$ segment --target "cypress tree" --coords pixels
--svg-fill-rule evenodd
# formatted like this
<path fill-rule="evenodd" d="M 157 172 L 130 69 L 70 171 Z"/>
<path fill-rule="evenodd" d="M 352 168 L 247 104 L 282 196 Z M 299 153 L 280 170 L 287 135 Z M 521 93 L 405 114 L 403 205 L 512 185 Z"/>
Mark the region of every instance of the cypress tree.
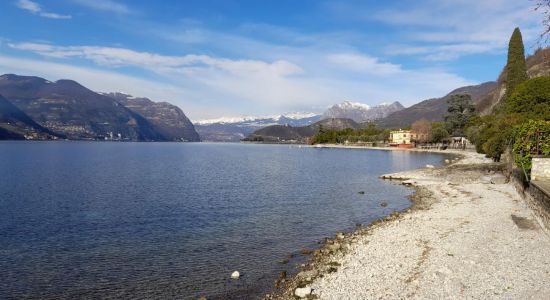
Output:
<path fill-rule="evenodd" d="M 516 87 L 520 84 L 528 79 L 526 62 L 525 57 L 524 45 L 522 40 L 522 36 L 519 28 L 515 28 L 509 42 L 508 55 L 506 70 L 506 100 L 510 97 Z"/>

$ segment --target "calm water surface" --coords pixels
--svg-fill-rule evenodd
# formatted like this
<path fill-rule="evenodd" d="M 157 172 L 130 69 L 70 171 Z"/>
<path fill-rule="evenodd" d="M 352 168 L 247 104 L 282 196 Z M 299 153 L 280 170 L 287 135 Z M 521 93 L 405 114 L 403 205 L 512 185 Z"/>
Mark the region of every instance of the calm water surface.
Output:
<path fill-rule="evenodd" d="M 402 186 L 381 181 L 377 177 L 384 173 L 417 168 L 429 164 L 439 164 L 444 157 L 436 154 L 365 150 L 322 149 L 277 145 L 144 143 L 33 142 L 0 142 L 0 299 L 41 298 L 162 298 L 195 299 L 202 294 L 210 298 L 255 298 L 268 292 L 280 270 L 293 271 L 295 261 L 281 265 L 282 260 L 304 248 L 313 248 L 319 240 L 341 230 L 352 230 L 358 222 L 364 224 L 410 205 L 406 197 L 413 192 Z M 233 270 L 239 270 L 243 277 L 237 281 L 228 279 Z M 390 204 L 382 209 L 380 201 L 386 201 Z"/>

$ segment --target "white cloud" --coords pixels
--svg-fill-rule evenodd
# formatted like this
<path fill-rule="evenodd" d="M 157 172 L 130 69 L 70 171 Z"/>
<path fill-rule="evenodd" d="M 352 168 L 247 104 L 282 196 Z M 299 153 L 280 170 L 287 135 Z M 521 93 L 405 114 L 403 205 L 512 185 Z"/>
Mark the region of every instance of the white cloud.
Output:
<path fill-rule="evenodd" d="M 395 45 L 386 48 L 386 53 L 390 55 L 423 55 L 423 59 L 429 61 L 448 61 L 457 59 L 464 55 L 488 53 L 491 52 L 498 52 L 504 49 L 502 49 L 501 45 L 466 43 L 461 44 L 454 44 L 430 46 L 421 46 Z"/>
<path fill-rule="evenodd" d="M 27 0 L 20 0 L 17 2 L 17 6 L 20 8 L 36 14 L 37 12 L 38 14 L 41 10 L 40 5 L 34 2 Z"/>
<path fill-rule="evenodd" d="M 28 11 L 33 14 L 38 15 L 42 17 L 53 19 L 70 19 L 73 17 L 70 15 L 63 15 L 55 13 L 49 12 L 44 11 L 41 6 L 37 3 L 29 0 L 18 0 L 16 3 L 17 7 L 18 7 L 24 10 Z"/>
<path fill-rule="evenodd" d="M 289 62 L 280 60 L 272 63 L 268 63 L 256 60 L 233 60 L 202 55 L 168 56 L 145 52 L 139 52 L 124 48 L 120 48 L 89 46 L 71 46 L 67 47 L 36 43 L 10 43 L 9 46 L 14 49 L 30 51 L 49 57 L 62 58 L 84 58 L 92 61 L 100 65 L 112 67 L 129 66 L 136 66 L 160 73 L 174 72 L 190 74 L 202 69 L 214 68 L 228 72 L 236 75 L 268 73 L 278 76 L 285 76 L 299 73 L 302 71 L 300 67 Z"/>
<path fill-rule="evenodd" d="M 96 10 L 103 11 L 111 12 L 121 14 L 127 14 L 133 12 L 130 8 L 124 4 L 111 0 L 72 0 L 73 2 L 82 6 Z"/>
<path fill-rule="evenodd" d="M 338 65 L 340 67 L 359 72 L 362 72 L 380 75 L 394 75 L 402 72 L 401 66 L 396 64 L 388 63 L 382 63 L 376 58 L 365 55 L 358 54 L 354 53 L 340 53 L 328 55 L 327 59 L 331 62 Z"/>
<path fill-rule="evenodd" d="M 386 46 L 387 54 L 394 55 L 421 55 L 426 60 L 434 61 L 443 60 L 455 60 L 463 56 L 475 54 L 490 54 L 499 53 L 506 49 L 508 40 L 515 27 L 520 27 L 527 47 L 533 45 L 541 30 L 542 15 L 533 11 L 534 1 L 502 0 L 448 0 L 444 1 L 434 0 L 423 0 L 425 1 L 397 2 L 385 5 L 383 9 L 377 9 L 361 3 L 332 3 L 325 5 L 326 12 L 336 18 L 366 22 L 376 22 L 393 26 L 398 29 L 401 40 L 400 44 Z"/>

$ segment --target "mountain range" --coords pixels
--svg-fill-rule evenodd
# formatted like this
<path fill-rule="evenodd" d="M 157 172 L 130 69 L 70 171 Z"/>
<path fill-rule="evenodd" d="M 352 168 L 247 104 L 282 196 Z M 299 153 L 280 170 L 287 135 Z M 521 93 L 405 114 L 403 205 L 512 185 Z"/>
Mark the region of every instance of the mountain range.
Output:
<path fill-rule="evenodd" d="M 333 118 L 342 118 L 351 119 L 359 123 L 377 120 L 384 118 L 393 113 L 404 109 L 405 108 L 401 103 L 396 101 L 392 103 L 383 103 L 379 105 L 371 107 L 368 105 L 360 103 L 348 101 L 345 101 L 339 104 L 336 104 L 325 111 L 322 116 L 322 119 Z"/>
<path fill-rule="evenodd" d="M 303 142 L 308 138 L 314 135 L 318 130 L 319 126 L 328 129 L 342 129 L 349 128 L 356 129 L 365 127 L 371 122 L 382 128 L 398 128 L 410 126 L 414 122 L 421 119 L 426 119 L 429 121 L 442 121 L 447 111 L 447 101 L 453 94 L 471 94 L 474 103 L 477 103 L 488 94 L 495 90 L 497 82 L 487 82 L 479 85 L 462 87 L 454 90 L 443 97 L 425 100 L 409 107 L 405 109 L 398 101 L 391 104 L 384 104 L 371 108 L 365 105 L 359 103 L 345 102 L 339 105 L 335 105 L 325 112 L 324 116 L 333 116 L 341 118 L 324 119 L 331 120 L 335 124 L 341 125 L 331 127 L 325 126 L 321 123 L 316 123 L 302 128 L 288 126 L 284 127 L 278 126 L 270 126 L 254 132 L 245 139 L 245 141 L 284 142 L 290 140 L 298 142 Z M 376 108 L 389 108 L 386 110 L 379 111 L 374 114 L 369 115 L 369 111 Z M 379 118 L 368 118 L 365 116 L 382 116 Z M 366 120 L 362 121 L 356 122 L 356 120 Z"/>
<path fill-rule="evenodd" d="M 313 113 L 286 113 L 281 115 L 256 117 L 252 116 L 232 118 L 223 118 L 204 120 L 195 122 L 195 127 L 203 141 L 234 142 L 238 142 L 256 130 L 273 125 L 306 126 L 316 122 L 320 120 L 321 116 Z"/>
<path fill-rule="evenodd" d="M 365 104 L 349 101 L 345 101 L 328 108 L 323 114 L 307 113 L 286 113 L 281 115 L 257 117 L 250 116 L 246 117 L 230 118 L 224 118 L 196 121 L 195 126 L 200 135 L 203 140 L 208 141 L 238 142 L 247 136 L 256 131 L 266 127 L 279 125 L 287 128 L 292 127 L 294 128 L 308 126 L 325 119 L 350 119 L 358 123 L 375 120 L 385 117 L 392 113 L 400 110 L 404 108 L 399 102 L 386 103 L 371 107 Z"/>
<path fill-rule="evenodd" d="M 199 141 L 199 137 L 191 123 L 177 107 L 162 103 L 156 103 L 144 98 L 123 97 L 119 95 L 107 95 L 94 92 L 72 80 L 60 80 L 52 82 L 39 77 L 8 74 L 0 76 L 0 95 L 25 115 L 21 115 L 19 122 L 2 121 L 2 129 L 14 133 L 32 133 L 31 129 L 37 132 L 49 133 L 46 135 L 35 135 L 37 139 L 54 138 L 65 138 L 77 140 L 98 140 L 113 139 L 131 141 L 172 141 L 176 140 Z M 158 116 L 163 114 L 158 111 L 163 111 L 166 116 L 169 110 L 173 116 L 159 121 Z M 29 119 L 39 126 L 30 126 Z M 158 109 L 159 105 L 165 109 Z"/>

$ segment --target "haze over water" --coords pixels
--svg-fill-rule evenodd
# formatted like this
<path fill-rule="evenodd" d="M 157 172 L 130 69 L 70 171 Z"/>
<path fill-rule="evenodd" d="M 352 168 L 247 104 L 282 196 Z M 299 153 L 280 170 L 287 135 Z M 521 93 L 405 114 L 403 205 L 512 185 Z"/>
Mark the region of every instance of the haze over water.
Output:
<path fill-rule="evenodd" d="M 293 253 L 299 253 L 302 248 L 314 248 L 320 239 L 333 235 L 339 230 L 351 230 L 359 223 L 365 224 L 411 204 L 406 198 L 413 190 L 377 179 L 378 175 L 440 163 L 442 156 L 434 154 L 394 151 L 326 149 L 279 145 L 146 143 L 29 142 L 0 142 L 0 243 L 0 298 L 65 298 L 88 297 L 163 298 L 195 299 L 202 294 L 210 298 L 253 298 L 268 292 L 280 270 L 292 271 L 300 258 L 287 264 L 279 263 Z M 237 281 L 228 279 L 233 270 L 239 270 L 243 276 Z M 382 201 L 388 202 L 387 208 L 379 206 Z"/>

